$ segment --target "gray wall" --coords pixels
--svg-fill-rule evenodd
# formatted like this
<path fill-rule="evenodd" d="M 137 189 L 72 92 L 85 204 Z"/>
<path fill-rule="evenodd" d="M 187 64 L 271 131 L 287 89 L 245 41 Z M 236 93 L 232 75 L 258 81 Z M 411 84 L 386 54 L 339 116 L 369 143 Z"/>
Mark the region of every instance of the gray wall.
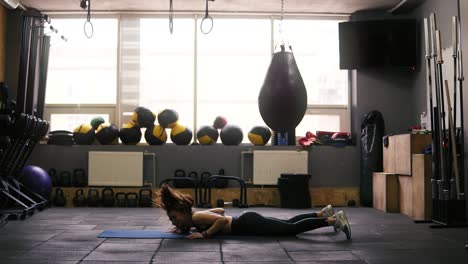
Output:
<path fill-rule="evenodd" d="M 38 145 L 27 164 L 39 166 L 47 170 L 55 168 L 59 171 L 67 170 L 71 171 L 77 168 L 83 168 L 87 171 L 88 163 L 88 151 L 141 151 L 147 153 L 156 153 L 156 169 L 157 175 L 156 180 L 157 184 L 163 179 L 171 177 L 176 169 L 182 169 L 187 172 L 195 171 L 199 174 L 206 171 L 216 174 L 222 167 L 227 175 L 241 176 L 241 152 L 253 149 L 270 150 L 294 150 L 296 147 L 279 147 L 275 146 L 257 147 L 249 145 L 233 146 L 225 146 L 221 144 L 210 146 L 179 146 L 171 144 L 160 146 L 126 146 L 122 145 L 114 146 L 66 146 Z M 312 176 L 311 187 L 359 187 L 359 166 L 359 158 L 354 147 L 337 148 L 329 146 L 313 147 L 309 154 L 309 172 Z M 145 159 L 145 167 L 144 178 L 150 180 L 152 176 L 152 159 Z M 246 171 L 251 170 L 251 163 L 247 162 Z"/>
<path fill-rule="evenodd" d="M 413 88 L 414 108 L 415 113 L 420 113 L 427 110 L 427 87 L 426 80 L 425 51 L 424 31 L 423 18 L 429 18 L 431 13 L 435 12 L 436 15 L 437 29 L 441 31 L 441 36 L 442 48 L 447 48 L 451 46 L 451 30 L 452 16 L 457 15 L 457 0 L 446 0 L 442 1 L 438 0 L 427 0 L 411 14 L 411 15 L 420 21 L 420 28 L 421 32 L 420 37 L 420 66 Z M 444 58 L 445 63 L 452 63 L 452 58 Z"/>
<path fill-rule="evenodd" d="M 355 85 L 352 108 L 353 114 L 353 130 L 359 134 L 359 129 L 365 114 L 373 110 L 377 110 L 382 113 L 385 122 L 386 134 L 392 134 L 407 133 L 409 126 L 418 124 L 419 116 L 413 109 L 413 95 L 412 88 L 418 69 L 414 70 L 406 69 L 380 68 L 373 68 L 371 69 L 360 69 L 354 71 Z M 401 19 L 411 17 L 407 15 L 390 15 L 383 11 L 362 11 L 352 15 L 350 21 L 393 19 Z"/>

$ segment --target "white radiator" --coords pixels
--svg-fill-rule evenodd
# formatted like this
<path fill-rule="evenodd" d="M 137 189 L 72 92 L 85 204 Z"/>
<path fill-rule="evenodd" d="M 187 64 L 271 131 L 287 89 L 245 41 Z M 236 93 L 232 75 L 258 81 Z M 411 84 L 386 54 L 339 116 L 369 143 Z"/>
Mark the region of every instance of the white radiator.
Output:
<path fill-rule="evenodd" d="M 253 183 L 257 185 L 276 185 L 281 173 L 293 173 L 308 174 L 308 151 L 257 151 L 253 150 Z"/>
<path fill-rule="evenodd" d="M 116 152 L 94 151 L 89 151 L 88 156 L 88 163 L 89 185 L 92 186 L 130 186 L 141 187 L 143 184 L 143 152 Z"/>

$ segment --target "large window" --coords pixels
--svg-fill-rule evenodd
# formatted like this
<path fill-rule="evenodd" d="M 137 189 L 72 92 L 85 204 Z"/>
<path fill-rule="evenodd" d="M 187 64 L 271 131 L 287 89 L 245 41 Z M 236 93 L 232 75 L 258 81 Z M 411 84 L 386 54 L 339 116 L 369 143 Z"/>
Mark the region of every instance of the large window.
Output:
<path fill-rule="evenodd" d="M 157 113 L 166 108 L 175 109 L 180 115 L 179 123 L 193 128 L 212 124 L 215 117 L 219 115 L 225 116 L 229 123 L 239 125 L 244 131 L 244 142 L 248 142 L 247 133 L 254 125 L 265 125 L 259 113 L 257 101 L 271 58 L 274 45 L 278 38 L 279 21 L 268 18 L 215 18 L 215 24 L 211 34 L 202 34 L 199 30 L 201 21 L 195 17 L 175 18 L 174 23 L 174 32 L 170 35 L 167 18 L 145 17 L 123 15 L 118 18 L 95 19 L 95 36 L 90 40 L 86 39 L 82 29 L 83 21 L 72 19 L 53 19 L 57 26 L 73 29 L 69 42 L 52 47 L 51 52 L 46 101 L 46 112 L 51 118 L 54 113 L 52 128 L 67 129 L 73 121 L 64 121 L 68 110 L 71 120 L 80 120 L 91 114 L 106 114 L 110 121 L 119 126 L 130 120 L 133 109 L 139 106 L 145 106 Z M 284 19 L 283 26 L 286 38 L 292 46 L 296 60 L 308 93 L 308 108 L 305 116 L 296 131 L 296 136 L 304 136 L 306 131 L 349 131 L 348 82 L 348 71 L 339 70 L 338 35 L 338 20 Z M 53 124 L 60 121 L 64 126 Z M 105 29 L 100 30 L 99 24 Z"/>
<path fill-rule="evenodd" d="M 197 119 L 199 125 L 211 125 L 217 115 L 225 116 L 229 124 L 234 124 L 240 126 L 244 133 L 244 142 L 248 142 L 247 134 L 254 125 L 265 125 L 258 110 L 258 95 L 264 79 L 271 57 L 271 47 L 270 32 L 271 24 L 270 20 L 262 19 L 253 20 L 247 19 L 217 19 L 211 34 L 200 34 L 198 41 L 198 112 Z"/>
<path fill-rule="evenodd" d="M 296 135 L 304 135 L 308 131 L 314 132 L 318 130 L 327 131 L 349 131 L 348 104 L 348 70 L 339 70 L 339 46 L 338 21 L 334 20 L 283 20 L 283 30 L 285 38 L 289 41 L 295 56 L 296 61 L 306 86 L 308 97 L 308 108 L 305 117 L 296 129 Z M 275 21 L 275 33 L 279 32 L 279 21 Z M 275 34 L 275 39 L 279 42 L 280 34 Z"/>
<path fill-rule="evenodd" d="M 62 19 L 58 18 L 53 20 L 54 26 L 69 40 L 66 42 L 60 39 L 57 34 L 51 34 L 51 43 L 46 94 L 46 100 L 45 117 L 51 121 L 51 130 L 65 129 L 72 130 L 91 114 L 101 115 L 103 117 L 113 116 L 117 99 L 117 74 L 118 20 L 114 18 L 97 19 L 93 21 L 95 33 L 92 39 L 88 39 L 83 32 L 83 19 Z"/>

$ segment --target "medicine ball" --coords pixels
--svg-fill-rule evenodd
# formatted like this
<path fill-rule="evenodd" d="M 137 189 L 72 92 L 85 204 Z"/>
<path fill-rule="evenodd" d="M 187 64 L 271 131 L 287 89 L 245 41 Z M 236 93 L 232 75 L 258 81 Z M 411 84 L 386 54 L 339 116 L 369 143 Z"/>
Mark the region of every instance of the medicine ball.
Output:
<path fill-rule="evenodd" d="M 212 126 L 203 126 L 198 130 L 197 134 L 197 138 L 199 143 L 203 145 L 210 145 L 216 143 L 219 136 L 219 132 Z"/>
<path fill-rule="evenodd" d="M 123 144 L 130 145 L 135 145 L 139 143 L 140 141 L 142 136 L 141 129 L 132 122 L 128 123 L 124 123 L 122 127 L 119 132 L 119 136 Z"/>
<path fill-rule="evenodd" d="M 104 123 L 105 123 L 105 121 L 103 117 L 99 116 L 94 118 L 93 118 L 90 123 L 94 130 L 96 130 L 99 126 L 100 125 Z"/>
<path fill-rule="evenodd" d="M 153 126 L 156 116 L 152 111 L 147 108 L 143 107 L 137 107 L 134 111 L 133 113 L 132 120 L 135 124 L 136 125 L 140 127 L 144 127 L 148 128 Z"/>
<path fill-rule="evenodd" d="M 145 134 L 145 138 L 148 144 L 153 145 L 161 145 L 167 142 L 167 134 L 165 130 L 162 126 L 158 125 L 154 125 L 151 127 L 146 129 Z"/>
<path fill-rule="evenodd" d="M 74 129 L 73 134 L 73 138 L 76 144 L 81 145 L 90 145 L 93 143 L 95 136 L 95 130 L 94 130 L 92 125 L 88 124 L 82 124 Z"/>
<path fill-rule="evenodd" d="M 192 131 L 188 128 L 184 126 L 177 124 L 172 128 L 171 133 L 171 139 L 175 144 L 180 145 L 188 145 L 191 141 L 193 135 Z"/>
<path fill-rule="evenodd" d="M 256 126 L 252 128 L 248 134 L 248 137 L 251 143 L 255 145 L 263 146 L 264 145 L 270 140 L 271 136 L 271 131 L 268 127 L 264 126 Z"/>
<path fill-rule="evenodd" d="M 221 141 L 222 141 L 224 145 L 238 145 L 242 142 L 243 138 L 243 134 L 242 130 L 239 126 L 233 125 L 226 125 L 221 131 L 220 135 Z"/>
<path fill-rule="evenodd" d="M 99 142 L 100 144 L 105 145 L 112 144 L 116 144 L 118 143 L 117 138 L 118 140 L 119 131 L 117 127 L 113 124 L 108 123 L 104 123 L 100 125 L 99 126 L 96 131 L 96 138 Z"/>
<path fill-rule="evenodd" d="M 214 124 L 213 122 L 213 127 L 216 129 L 222 129 L 226 124 L 227 126 L 227 121 L 225 117 L 221 116 L 217 116 L 215 119 Z"/>
<path fill-rule="evenodd" d="M 51 178 L 47 172 L 43 169 L 37 166 L 33 166 L 29 165 L 24 167 L 21 172 L 21 181 L 27 188 L 36 193 L 47 199 L 49 198 L 52 191 L 52 182 Z"/>
<path fill-rule="evenodd" d="M 177 123 L 179 117 L 177 112 L 175 110 L 169 109 L 165 109 L 158 114 L 158 121 L 161 126 L 165 128 L 173 128 Z"/>

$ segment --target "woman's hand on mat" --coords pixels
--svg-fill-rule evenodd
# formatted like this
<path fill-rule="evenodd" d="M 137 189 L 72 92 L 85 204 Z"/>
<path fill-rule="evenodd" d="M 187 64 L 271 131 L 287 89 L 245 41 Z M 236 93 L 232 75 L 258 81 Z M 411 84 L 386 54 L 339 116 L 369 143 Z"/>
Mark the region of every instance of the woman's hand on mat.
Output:
<path fill-rule="evenodd" d="M 176 227 L 173 228 L 169 231 L 176 234 L 182 234 L 182 230 L 181 230 Z"/>
<path fill-rule="evenodd" d="M 187 238 L 190 239 L 197 239 L 204 238 L 202 234 L 198 232 L 195 232 L 189 235 L 185 237 Z"/>

